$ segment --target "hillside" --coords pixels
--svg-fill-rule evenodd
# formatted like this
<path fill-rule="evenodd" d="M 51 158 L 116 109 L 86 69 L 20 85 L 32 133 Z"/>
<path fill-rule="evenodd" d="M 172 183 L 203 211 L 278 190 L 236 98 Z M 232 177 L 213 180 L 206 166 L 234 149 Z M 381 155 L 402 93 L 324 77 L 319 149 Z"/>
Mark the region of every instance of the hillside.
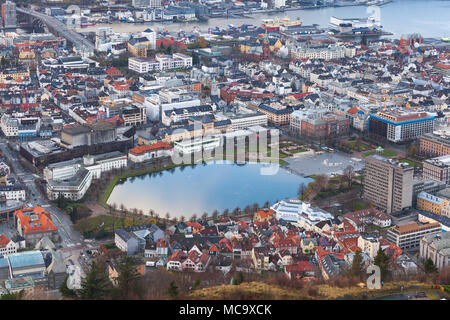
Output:
<path fill-rule="evenodd" d="M 400 292 L 400 288 L 404 286 L 404 292 L 413 292 L 420 291 L 431 292 L 437 290 L 431 288 L 431 283 L 426 283 L 415 281 L 410 281 L 406 282 L 395 282 L 387 283 L 381 290 L 371 290 L 357 286 L 341 288 L 325 284 L 309 286 L 309 285 L 298 289 L 259 282 L 246 282 L 239 285 L 224 285 L 200 289 L 193 291 L 186 298 L 198 299 L 219 300 L 234 299 L 261 300 L 259 299 L 278 300 L 300 300 L 329 299 L 333 300 L 350 296 L 354 298 L 360 298 L 365 294 L 369 299 L 381 296 Z"/>

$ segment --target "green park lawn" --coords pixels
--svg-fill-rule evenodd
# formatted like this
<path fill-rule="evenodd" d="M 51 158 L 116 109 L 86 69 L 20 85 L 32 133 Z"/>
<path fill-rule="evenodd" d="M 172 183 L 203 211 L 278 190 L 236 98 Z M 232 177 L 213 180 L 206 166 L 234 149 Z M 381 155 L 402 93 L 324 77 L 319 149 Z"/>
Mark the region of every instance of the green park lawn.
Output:
<path fill-rule="evenodd" d="M 390 158 L 391 158 L 397 155 L 397 153 L 395 151 L 387 149 L 384 149 L 383 152 L 383 156 Z M 370 151 L 363 154 L 361 155 L 364 157 L 370 156 L 376 154 L 376 151 L 374 150 L 372 151 Z"/>

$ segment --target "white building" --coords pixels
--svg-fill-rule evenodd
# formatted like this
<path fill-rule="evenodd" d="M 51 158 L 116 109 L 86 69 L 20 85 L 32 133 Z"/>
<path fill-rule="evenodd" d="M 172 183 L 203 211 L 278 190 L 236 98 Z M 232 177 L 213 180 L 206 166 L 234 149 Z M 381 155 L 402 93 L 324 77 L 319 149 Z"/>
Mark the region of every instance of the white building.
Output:
<path fill-rule="evenodd" d="M 308 203 L 295 199 L 288 199 L 280 201 L 274 204 L 271 208 L 276 214 L 276 218 L 286 220 L 286 221 L 297 222 L 307 227 L 311 227 L 321 221 L 331 220 L 335 217 L 329 213 L 317 207 L 313 207 Z"/>
<path fill-rule="evenodd" d="M 174 151 L 183 154 L 188 154 L 197 152 L 201 152 L 203 150 L 211 150 L 221 146 L 221 139 L 218 137 L 202 137 L 204 138 L 189 139 L 178 141 L 174 143 Z"/>
<path fill-rule="evenodd" d="M 420 245 L 421 240 L 424 236 L 431 235 L 435 235 L 441 233 L 442 229 L 440 223 L 423 223 L 412 222 L 400 226 L 396 225 L 387 231 L 387 240 L 396 244 L 399 248 L 403 250 L 408 249 L 415 248 Z"/>
<path fill-rule="evenodd" d="M 377 238 L 373 237 L 360 235 L 358 239 L 358 246 L 362 251 L 367 253 L 372 259 L 375 258 L 380 247 L 380 243 Z"/>
<path fill-rule="evenodd" d="M 253 126 L 267 126 L 268 118 L 267 114 L 262 114 L 264 113 L 256 112 L 258 113 L 244 114 L 240 115 L 230 118 L 231 124 L 231 130 L 237 130 L 246 129 Z"/>
<path fill-rule="evenodd" d="M 10 254 L 13 254 L 17 252 L 17 245 L 7 237 L 5 235 L 1 234 L 0 237 L 0 256 L 6 256 Z"/>
<path fill-rule="evenodd" d="M 450 232 L 445 232 L 433 235 L 428 235 L 423 237 L 420 242 L 420 256 L 422 259 L 426 259 L 430 258 L 438 269 L 450 266 Z"/>
<path fill-rule="evenodd" d="M 0 186 L 0 196 L 5 197 L 7 201 L 8 200 L 18 200 L 25 201 L 26 199 L 26 195 L 25 190 L 22 186 L 18 185 L 7 185 L 5 186 Z"/>
<path fill-rule="evenodd" d="M 274 3 L 274 8 L 280 8 L 285 7 L 285 0 L 275 0 Z"/>
<path fill-rule="evenodd" d="M 91 184 L 92 180 L 92 173 L 84 168 L 80 168 L 72 177 L 62 180 L 52 180 L 54 179 L 47 180 L 47 195 L 50 200 L 57 200 L 60 195 L 65 198 L 75 201 L 82 199 L 86 192 L 89 188 Z"/>
<path fill-rule="evenodd" d="M 192 67 L 192 57 L 181 53 L 174 53 L 172 56 L 163 54 L 156 54 L 155 59 L 149 58 L 138 58 L 134 57 L 128 59 L 128 67 L 129 69 L 138 73 L 156 72 L 174 69 L 179 68 L 188 68 Z"/>
<path fill-rule="evenodd" d="M 63 180 L 68 179 L 76 174 L 77 171 L 84 167 L 86 169 L 92 173 L 92 179 L 99 179 L 102 173 L 116 169 L 125 168 L 128 163 L 126 154 L 116 151 L 113 152 L 97 155 L 87 155 L 82 158 L 78 158 L 71 160 L 53 164 L 49 164 L 44 170 L 44 178 L 47 180 Z"/>
<path fill-rule="evenodd" d="M 138 146 L 130 150 L 128 156 L 131 162 L 140 163 L 146 161 L 156 158 L 163 157 L 168 157 L 172 156 L 173 151 L 173 147 L 169 144 L 162 142 L 158 143 L 151 145 L 146 145 Z"/>
<path fill-rule="evenodd" d="M 292 59 L 298 59 L 296 60 L 305 59 L 317 59 L 328 60 L 344 58 L 346 55 L 346 51 L 345 47 L 337 46 L 325 46 L 323 47 L 296 47 L 291 49 L 289 53 Z"/>
<path fill-rule="evenodd" d="M 214 110 L 211 105 L 203 105 L 199 106 L 195 106 L 184 108 L 180 108 L 169 110 L 165 110 L 162 114 L 162 123 L 167 126 L 171 126 L 172 122 L 177 122 L 185 120 L 191 117 L 199 117 L 212 114 Z"/>

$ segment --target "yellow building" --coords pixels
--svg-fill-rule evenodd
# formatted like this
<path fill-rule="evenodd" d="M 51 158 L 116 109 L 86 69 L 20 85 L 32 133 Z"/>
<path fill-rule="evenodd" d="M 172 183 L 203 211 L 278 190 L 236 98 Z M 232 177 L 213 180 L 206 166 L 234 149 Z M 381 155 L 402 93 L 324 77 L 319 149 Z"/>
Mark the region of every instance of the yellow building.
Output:
<path fill-rule="evenodd" d="M 141 58 L 147 57 L 147 53 L 151 46 L 150 42 L 147 38 L 143 37 L 144 38 L 134 38 L 130 40 L 127 44 L 127 48 L 128 50 L 133 56 Z"/>
<path fill-rule="evenodd" d="M 15 81 L 19 80 L 17 79 L 22 79 L 30 76 L 29 69 L 24 69 L 14 68 L 10 68 L 12 69 L 7 69 L 0 72 L 0 83 L 1 83 L 5 82 L 8 77 L 10 77 Z"/>
<path fill-rule="evenodd" d="M 30 49 L 24 49 L 20 51 L 19 55 L 19 59 L 22 60 L 34 60 L 36 58 L 36 54 L 35 54 L 34 50 Z"/>
<path fill-rule="evenodd" d="M 301 241 L 301 246 L 303 254 L 308 254 L 313 253 L 317 245 L 317 242 L 315 238 L 303 238 Z"/>
<path fill-rule="evenodd" d="M 417 197 L 417 208 L 421 210 L 432 212 L 436 214 L 442 214 L 442 209 L 450 203 L 447 199 L 443 199 L 428 193 L 424 192 L 420 192 L 418 196 Z"/>

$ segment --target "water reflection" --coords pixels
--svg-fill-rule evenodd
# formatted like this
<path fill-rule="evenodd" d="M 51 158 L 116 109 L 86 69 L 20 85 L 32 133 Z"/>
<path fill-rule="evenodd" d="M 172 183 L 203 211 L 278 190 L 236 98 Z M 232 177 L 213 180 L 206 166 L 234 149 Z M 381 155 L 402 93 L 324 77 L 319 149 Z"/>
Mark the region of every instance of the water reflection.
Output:
<path fill-rule="evenodd" d="M 214 164 L 180 167 L 165 171 L 144 175 L 136 179 L 135 177 L 127 179 L 122 183 L 118 183 L 111 194 L 107 204 L 122 204 L 129 209 L 137 208 L 148 214 L 150 208 L 162 216 L 169 212 L 172 217 L 189 217 L 193 214 L 200 215 L 205 212 L 212 213 L 215 209 L 221 213 L 226 209 L 232 211 L 237 207 L 243 208 L 248 205 L 252 205 L 256 202 L 262 205 L 267 201 L 271 202 L 288 197 L 295 197 L 300 183 L 308 184 L 312 179 L 299 177 L 280 168 L 276 175 L 260 175 L 261 164 L 253 163 L 241 166 L 229 163 L 227 164 Z"/>

